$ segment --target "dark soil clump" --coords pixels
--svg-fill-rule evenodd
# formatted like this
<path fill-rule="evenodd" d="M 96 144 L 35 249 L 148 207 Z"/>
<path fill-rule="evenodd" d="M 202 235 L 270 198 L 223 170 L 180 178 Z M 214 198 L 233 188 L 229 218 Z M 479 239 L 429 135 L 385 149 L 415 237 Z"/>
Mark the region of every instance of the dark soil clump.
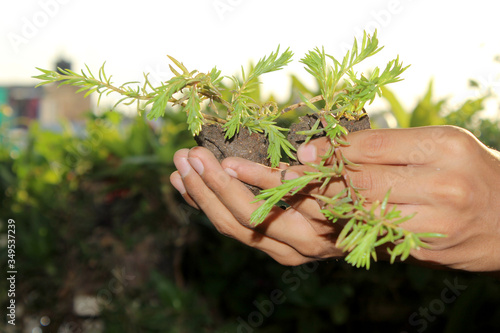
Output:
<path fill-rule="evenodd" d="M 268 157 L 268 151 L 269 142 L 264 133 L 250 133 L 248 129 L 242 128 L 232 139 L 226 139 L 223 127 L 219 124 L 209 124 L 203 126 L 202 131 L 195 138 L 197 144 L 210 150 L 220 162 L 227 157 L 240 157 L 262 164 L 266 166 L 270 166 L 270 161 Z M 306 135 L 297 134 L 296 132 L 310 130 L 318 118 L 317 114 L 312 114 L 301 117 L 299 122 L 292 125 L 288 135 L 288 139 L 296 149 L 306 140 Z M 341 118 L 340 122 L 349 132 L 353 132 L 370 128 L 369 117 L 366 115 L 357 121 L 349 120 Z M 247 184 L 247 186 L 254 194 L 258 194 L 261 189 Z M 301 164 L 298 161 L 290 161 L 291 165 Z M 325 134 L 317 134 L 312 139 L 323 136 Z M 322 123 L 318 127 L 323 128 Z"/>
<path fill-rule="evenodd" d="M 269 143 L 265 134 L 259 133 L 250 133 L 248 129 L 240 127 L 240 131 L 232 139 L 225 139 L 225 133 L 223 127 L 219 124 L 204 125 L 202 130 L 199 135 L 194 138 L 197 144 L 210 150 L 220 162 L 227 157 L 241 157 L 270 167 L 270 161 L 267 157 Z M 254 186 L 246 185 L 255 195 L 259 193 L 260 189 Z"/>
<path fill-rule="evenodd" d="M 225 139 L 225 133 L 223 127 L 218 124 L 208 124 L 210 125 L 205 125 L 199 135 L 194 138 L 198 145 L 205 147 L 211 151 L 220 162 L 227 157 L 240 157 L 269 166 L 271 161 L 267 158 L 269 143 L 265 135 L 260 133 L 250 133 L 248 129 L 242 128 L 232 139 Z"/>

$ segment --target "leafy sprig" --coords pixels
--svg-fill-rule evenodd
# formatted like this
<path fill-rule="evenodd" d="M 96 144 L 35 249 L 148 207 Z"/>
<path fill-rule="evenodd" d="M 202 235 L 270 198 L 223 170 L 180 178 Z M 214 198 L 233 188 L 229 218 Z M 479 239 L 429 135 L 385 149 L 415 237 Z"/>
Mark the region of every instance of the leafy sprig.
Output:
<path fill-rule="evenodd" d="M 85 65 L 87 72 L 83 69 L 80 74 L 68 69 L 58 68 L 58 71 L 48 70 L 37 68 L 42 74 L 33 77 L 42 81 L 36 87 L 51 83 L 59 83 L 59 85 L 69 85 L 82 87 L 76 93 L 86 91 L 84 96 L 86 97 L 93 93 L 97 93 L 99 97 L 97 102 L 99 103 L 103 95 L 108 95 L 114 92 L 124 96 L 114 106 L 123 103 L 129 105 L 135 101 L 139 102 L 143 100 L 149 100 L 153 96 L 147 92 L 147 86 L 140 87 L 131 85 L 137 84 L 137 82 L 128 82 L 116 87 L 111 80 L 111 76 L 107 76 L 104 69 L 105 62 L 98 71 L 98 76 L 96 77 L 89 68 Z"/>
<path fill-rule="evenodd" d="M 351 71 L 354 66 L 369 57 L 379 52 L 383 48 L 378 46 L 377 32 L 375 31 L 374 35 L 370 36 L 365 32 L 363 36 L 362 44 L 359 50 L 356 38 L 352 48 L 343 58 L 342 63 L 332 56 L 325 53 L 324 48 L 320 49 L 316 48 L 299 61 L 306 65 L 306 70 L 318 80 L 321 92 L 325 102 L 325 111 L 331 111 L 340 95 L 336 94 L 338 85 L 343 77 L 347 72 Z M 328 64 L 328 59 L 333 60 L 333 66 Z"/>
<path fill-rule="evenodd" d="M 331 148 L 322 158 L 320 165 L 310 165 L 318 172 L 307 172 L 301 177 L 291 180 L 285 180 L 280 186 L 262 191 L 256 198 L 256 202 L 264 199 L 262 204 L 251 216 L 251 224 L 257 225 L 263 222 L 273 207 L 279 202 L 296 194 L 310 184 L 321 184 L 320 189 L 326 186 L 332 181 L 343 181 L 345 189 L 333 197 L 313 195 L 323 206 L 321 213 L 333 223 L 340 221 L 346 222 L 336 242 L 336 246 L 347 252 L 346 261 L 357 267 L 370 267 L 371 259 L 377 260 L 376 249 L 388 243 L 395 244 L 392 248 L 386 248 L 393 263 L 397 257 L 404 261 L 409 255 L 411 250 L 427 246 L 421 239 L 427 237 L 440 237 L 444 235 L 429 233 L 414 233 L 404 229 L 399 225 L 413 216 L 402 217 L 400 212 L 395 205 L 390 211 L 387 207 L 390 190 L 382 202 L 373 202 L 370 209 L 365 208 L 367 199 L 352 184 L 347 169 L 356 166 L 343 155 L 341 148 L 350 144 L 344 139 L 348 132 L 340 123 L 341 117 L 358 120 L 364 116 L 364 107 L 373 101 L 376 96 L 381 94 L 381 86 L 401 80 L 400 76 L 408 67 L 403 67 L 398 57 L 388 63 L 382 73 L 377 66 L 369 76 L 357 75 L 353 67 L 365 59 L 379 52 L 382 48 L 378 46 L 376 33 L 371 37 L 365 33 L 360 48 L 355 38 L 353 47 L 343 58 L 341 62 L 318 48 L 310 52 L 300 61 L 306 65 L 306 70 L 318 80 L 320 86 L 321 98 L 325 103 L 324 110 L 318 110 L 309 100 L 302 96 L 303 103 L 319 114 L 318 119 L 310 130 L 299 133 L 307 135 L 306 142 L 313 136 L 322 134 L 330 140 Z M 327 59 L 332 60 L 333 66 L 328 64 Z M 333 161 L 331 165 L 326 165 L 326 161 Z"/>
<path fill-rule="evenodd" d="M 98 76 L 94 75 L 88 67 L 80 73 L 60 68 L 56 71 L 37 68 L 42 74 L 33 77 L 42 81 L 38 86 L 53 83 L 61 85 L 70 85 L 82 87 L 77 92 L 86 91 L 85 97 L 93 93 L 99 94 L 98 104 L 103 96 L 107 96 L 114 92 L 122 96 L 113 107 L 114 108 L 121 104 L 129 105 L 136 101 L 138 110 L 142 111 L 149 107 L 148 119 L 152 120 L 163 116 L 168 106 L 179 106 L 182 111 L 186 113 L 189 130 L 196 136 L 201 130 L 204 123 L 213 121 L 222 123 L 226 132 L 226 138 L 230 139 L 239 132 L 241 127 L 246 127 L 250 130 L 265 133 L 268 137 L 270 143 L 268 152 L 269 158 L 273 166 L 277 166 L 282 156 L 282 150 L 291 158 L 293 148 L 283 134 L 287 130 L 276 126 L 275 120 L 280 113 L 276 105 L 272 112 L 262 112 L 269 109 L 269 102 L 261 105 L 251 99 L 247 94 L 259 83 L 258 79 L 260 75 L 279 70 L 288 64 L 294 54 L 288 49 L 281 53 L 279 46 L 276 51 L 258 61 L 247 75 L 242 67 L 242 82 L 235 76 L 230 77 L 235 87 L 229 100 L 224 98 L 221 72 L 215 67 L 207 73 L 188 70 L 184 64 L 172 57 L 168 56 L 175 66 L 169 65 L 174 76 L 157 87 L 153 86 L 148 78 L 148 74 L 144 74 L 144 83 L 141 87 L 138 82 L 128 82 L 116 87 L 111 80 L 111 76 L 106 75 L 104 65 L 99 69 Z M 202 103 L 207 100 L 217 114 L 216 103 L 226 109 L 226 115 L 224 119 L 203 111 Z"/>
<path fill-rule="evenodd" d="M 245 94 L 249 93 L 259 83 L 258 78 L 261 75 L 282 69 L 285 66 L 291 61 L 293 54 L 288 48 L 279 56 L 279 45 L 277 50 L 266 57 L 261 58 L 254 67 L 251 68 L 250 72 L 246 74 L 243 67 L 241 68 L 242 82 L 235 76 L 230 77 L 235 87 L 231 99 L 231 103 L 234 107 L 228 114 L 228 121 L 224 126 L 226 130 L 226 137 L 229 138 L 239 131 L 241 124 L 245 124 L 246 120 L 251 118 L 253 120 L 260 115 L 263 108 L 265 109 L 265 105 L 261 106 L 255 101 Z M 277 155 L 270 152 L 270 156 L 274 159 L 280 158 L 280 150 Z M 281 141 L 273 141 L 269 138 L 272 145 L 277 145 L 281 146 Z M 248 125 L 252 122 L 247 121 Z"/>
<path fill-rule="evenodd" d="M 377 260 L 377 248 L 387 244 L 397 244 L 392 247 L 387 247 L 387 251 L 390 255 L 390 263 L 394 262 L 398 256 L 403 261 L 408 257 L 412 249 L 427 248 L 427 244 L 421 240 L 425 237 L 444 237 L 440 234 L 430 233 L 414 233 L 402 228 L 400 224 L 412 218 L 414 214 L 403 217 L 397 207 L 388 208 L 389 190 L 382 202 L 376 201 L 371 204 L 370 208 L 366 208 L 364 199 L 353 203 L 350 196 L 346 195 L 347 188 L 335 196 L 331 198 L 319 195 L 312 195 L 317 199 L 325 203 L 325 207 L 321 210 L 325 217 L 334 223 L 340 221 L 347 221 L 337 239 L 336 246 L 347 252 L 346 261 L 357 267 L 365 267 L 369 270 L 371 259 Z"/>

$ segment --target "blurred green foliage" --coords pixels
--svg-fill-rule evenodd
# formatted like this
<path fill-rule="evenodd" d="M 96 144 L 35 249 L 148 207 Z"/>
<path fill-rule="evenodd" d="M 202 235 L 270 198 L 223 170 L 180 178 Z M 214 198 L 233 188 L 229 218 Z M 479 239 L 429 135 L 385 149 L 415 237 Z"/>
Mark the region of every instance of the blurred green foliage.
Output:
<path fill-rule="evenodd" d="M 440 271 L 404 264 L 377 263 L 369 271 L 354 268 L 342 261 L 332 260 L 295 267 L 283 267 L 261 253 L 217 233 L 204 215 L 186 205 L 169 183 L 168 176 L 174 169 L 172 158 L 176 150 L 194 145 L 183 116 L 174 112 L 161 121 L 151 123 L 140 117 L 129 119 L 110 112 L 101 117 L 90 116 L 83 134 L 77 133 L 66 123 L 62 132 L 55 133 L 44 130 L 36 123 L 30 125 L 25 144 L 17 147 L 3 137 L 0 149 L 0 256 L 3 268 L 7 259 L 6 240 L 6 221 L 10 218 L 16 220 L 16 299 L 19 312 L 16 330 L 26 329 L 26 318 L 50 317 L 50 325 L 40 327 L 44 332 L 360 332 L 416 331 L 445 332 L 500 331 L 499 282 L 484 276 L 460 272 Z M 500 130 L 498 122 L 481 118 L 479 113 L 487 96 L 467 101 L 456 110 L 447 110 L 445 100 L 434 101 L 430 86 L 413 111 L 406 111 L 391 91 L 383 91 L 400 126 L 419 126 L 446 123 L 466 127 L 489 145 L 499 147 Z M 443 290 L 454 281 L 465 288 L 453 301 L 443 302 Z M 91 305 L 86 305 L 87 312 L 78 311 L 74 301 L 76 296 L 88 296 L 97 301 L 99 312 Z M 296 78 L 292 78 L 292 93 L 287 105 L 299 101 L 297 91 L 307 90 Z M 3 291 L 0 295 L 0 306 L 5 309 L 8 299 Z M 7 279 L 1 278 L 0 290 L 7 290 Z M 261 95 L 257 89 L 255 99 Z"/>
<path fill-rule="evenodd" d="M 494 119 L 485 118 L 482 113 L 485 108 L 485 103 L 488 99 L 497 98 L 492 92 L 486 91 L 476 91 L 478 97 L 466 100 L 459 105 L 454 107 L 449 106 L 448 99 L 443 98 L 436 101 L 433 95 L 433 81 L 431 80 L 423 96 L 417 103 L 413 110 L 405 110 L 401 103 L 391 90 L 386 87 L 382 87 L 383 97 L 388 103 L 390 107 L 385 113 L 389 113 L 396 119 L 398 127 L 413 127 L 437 125 L 453 125 L 468 129 L 478 138 L 489 147 L 500 149 L 500 133 L 498 115 L 496 120 Z"/>

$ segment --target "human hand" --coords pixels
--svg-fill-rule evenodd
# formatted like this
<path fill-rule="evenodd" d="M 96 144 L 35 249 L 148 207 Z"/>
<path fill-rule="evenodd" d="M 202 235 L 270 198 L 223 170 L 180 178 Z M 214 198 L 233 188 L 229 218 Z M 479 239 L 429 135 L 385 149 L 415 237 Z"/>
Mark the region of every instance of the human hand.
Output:
<path fill-rule="evenodd" d="M 351 133 L 347 139 L 351 145 L 342 149 L 343 154 L 351 161 L 361 166 L 348 172 L 351 179 L 356 187 L 366 189 L 361 191 L 368 201 L 382 200 L 387 191 L 391 189 L 389 203 L 397 205 L 404 215 L 416 213 L 414 217 L 402 225 L 405 229 L 419 233 L 429 232 L 445 234 L 447 238 L 431 238 L 426 240 L 430 248 L 411 251 L 411 257 L 428 265 L 435 265 L 471 271 L 500 271 L 500 202 L 497 198 L 500 192 L 500 153 L 486 147 L 467 131 L 457 127 L 447 126 L 436 126 L 408 129 L 373 130 Z M 319 156 L 324 155 L 329 147 L 328 139 L 321 138 L 299 148 L 298 154 L 301 162 L 319 163 Z M 342 183 L 331 183 L 326 191 L 325 196 L 333 196 L 343 188 Z M 287 172 L 294 171 L 299 175 L 309 168 L 306 166 L 291 167 Z"/>
<path fill-rule="evenodd" d="M 286 210 L 275 207 L 264 222 L 255 228 L 249 225 L 250 216 L 260 203 L 251 203 L 255 196 L 241 181 L 263 188 L 271 188 L 281 184 L 281 170 L 287 166 L 282 164 L 280 169 L 274 169 L 240 158 L 227 158 L 220 164 L 209 150 L 201 147 L 195 147 L 190 150 L 186 149 L 179 150 L 174 156 L 174 162 L 178 170 L 171 175 L 171 182 L 191 206 L 203 210 L 220 233 L 263 251 L 282 264 L 296 266 L 313 260 L 343 256 L 342 251 L 334 247 L 335 240 L 334 235 L 339 233 L 339 227 L 325 220 L 316 201 L 309 196 L 298 195 L 288 199 L 291 208 Z"/>
<path fill-rule="evenodd" d="M 496 198 L 500 190 L 500 154 L 486 147 L 465 130 L 449 126 L 406 129 L 373 130 L 350 133 L 347 138 L 350 146 L 342 148 L 342 152 L 350 161 L 361 165 L 348 173 L 356 187 L 366 189 L 362 191 L 368 201 L 381 200 L 391 187 L 389 203 L 397 205 L 404 215 L 416 213 L 415 217 L 403 224 L 403 228 L 416 232 L 434 232 L 446 234 L 446 238 L 427 239 L 430 248 L 411 251 L 411 257 L 428 264 L 473 271 L 500 271 L 500 202 Z M 249 204 L 253 199 L 252 194 L 227 174 L 231 174 L 242 181 L 264 188 L 280 185 L 281 172 L 240 159 L 230 158 L 225 160 L 218 169 L 211 160 L 201 177 L 188 173 L 182 180 L 176 172 L 172 176 L 172 182 L 177 188 L 184 183 L 186 201 L 196 206 L 207 192 L 225 208 L 224 219 L 218 220 L 211 205 L 201 207 L 221 231 L 242 241 L 243 233 L 246 238 L 243 242 L 263 250 L 283 264 L 295 264 L 318 258 L 343 256 L 341 251 L 333 246 L 339 230 L 324 220 L 320 213 L 318 204 L 309 196 L 315 189 L 302 192 L 292 203 L 293 209 L 285 211 L 274 210 L 263 226 L 253 229 L 248 226 L 249 215 L 259 204 Z M 321 138 L 299 148 L 298 155 L 301 162 L 318 162 L 329 147 L 328 139 Z M 174 159 L 178 165 L 181 156 L 197 156 L 200 162 L 205 163 L 209 157 L 209 152 L 196 148 L 188 152 L 179 152 Z M 292 178 L 299 175 L 310 167 L 302 165 L 287 168 L 285 178 Z M 326 190 L 326 195 L 333 196 L 343 188 L 342 182 L 332 182 Z M 236 182 L 240 192 L 230 194 Z M 277 248 L 288 249 L 278 254 L 272 252 Z M 195 187 L 205 185 L 203 193 Z M 235 226 L 235 220 L 244 230 Z M 231 224 L 231 229 L 223 229 Z"/>

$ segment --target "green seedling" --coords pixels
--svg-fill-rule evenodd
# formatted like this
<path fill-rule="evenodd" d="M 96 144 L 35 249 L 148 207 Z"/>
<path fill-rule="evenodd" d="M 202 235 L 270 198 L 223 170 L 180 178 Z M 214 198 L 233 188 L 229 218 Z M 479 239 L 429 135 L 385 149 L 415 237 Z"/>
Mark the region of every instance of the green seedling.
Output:
<path fill-rule="evenodd" d="M 100 97 L 114 93 L 121 95 L 115 105 L 137 103 L 138 112 L 146 112 L 150 120 L 164 116 L 169 107 L 176 107 L 185 113 L 189 129 L 196 137 L 206 124 L 219 124 L 224 128 L 226 140 L 230 140 L 242 130 L 265 135 L 269 143 L 267 151 L 271 166 L 277 167 L 285 154 L 290 159 L 294 159 L 294 148 L 285 135 L 288 129 L 277 126 L 277 121 L 280 116 L 300 106 L 307 106 L 317 119 L 311 129 L 300 133 L 307 136 L 306 142 L 313 136 L 326 136 L 331 144 L 331 148 L 319 164 L 310 164 L 315 170 L 295 179 L 283 181 L 282 185 L 261 191 L 255 199 L 264 203 L 251 215 L 251 223 L 255 226 L 263 222 L 273 207 L 311 184 L 324 189 L 332 181 L 345 183 L 344 190 L 332 197 L 314 195 L 324 216 L 333 223 L 342 223 L 343 226 L 335 245 L 347 252 L 346 261 L 355 266 L 369 268 L 371 260 L 377 260 L 377 248 L 389 252 L 391 263 L 397 259 L 404 260 L 409 256 L 411 250 L 429 246 L 422 239 L 444 235 L 433 233 L 414 233 L 403 228 L 401 224 L 413 216 L 402 216 L 396 206 L 388 207 L 389 191 L 382 201 L 368 203 L 359 189 L 353 185 L 346 170 L 357 167 L 343 155 L 342 148 L 350 144 L 346 140 L 347 130 L 341 123 L 341 119 L 357 121 L 366 115 L 365 107 L 381 94 L 381 87 L 401 80 L 400 75 L 408 68 L 403 66 L 398 57 L 388 62 L 383 71 L 377 67 L 368 75 L 358 74 L 354 69 L 356 65 L 379 52 L 378 41 L 376 31 L 371 37 L 365 33 L 360 46 L 355 38 L 352 48 L 339 60 L 319 48 L 310 51 L 300 60 L 307 70 L 319 83 L 320 95 L 308 97 L 301 95 L 302 102 L 282 108 L 272 101 L 262 102 L 252 99 L 249 94 L 259 83 L 259 77 L 264 74 L 282 69 L 292 60 L 293 53 L 288 49 L 280 53 L 280 48 L 260 60 L 246 73 L 242 66 L 241 76 L 222 76 L 220 71 L 215 67 L 207 73 L 187 69 L 184 64 L 171 57 L 173 77 L 157 86 L 151 84 L 148 74 L 144 74 L 144 83 L 130 82 L 118 86 L 114 85 L 102 66 L 96 76 L 87 68 L 79 73 L 65 69 L 54 71 L 38 69 L 43 73 L 34 77 L 42 81 L 39 85 L 55 83 L 79 86 L 86 96 L 95 93 Z M 221 81 L 227 77 L 233 82 L 233 88 L 228 94 L 226 86 Z"/>

